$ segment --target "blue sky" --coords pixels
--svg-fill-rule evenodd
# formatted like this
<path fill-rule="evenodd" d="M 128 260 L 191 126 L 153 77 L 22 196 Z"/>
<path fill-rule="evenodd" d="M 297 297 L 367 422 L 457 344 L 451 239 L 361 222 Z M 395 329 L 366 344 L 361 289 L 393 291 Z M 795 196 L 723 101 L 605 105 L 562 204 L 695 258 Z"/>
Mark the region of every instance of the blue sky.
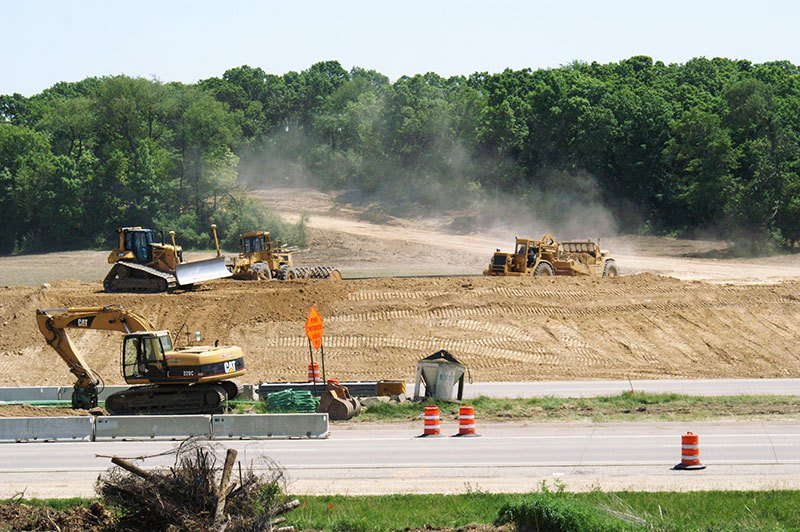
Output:
<path fill-rule="evenodd" d="M 554 67 L 577 60 L 608 62 L 642 54 L 667 62 L 684 62 L 694 56 L 744 58 L 759 62 L 784 59 L 800 65 L 800 41 L 797 30 L 800 19 L 800 2 L 769 0 L 758 2 L 704 0 L 686 1 L 612 0 L 516 1 L 427 0 L 363 1 L 230 1 L 20 0 L 4 2 L 0 22 L 0 94 L 18 92 L 29 96 L 59 81 L 75 81 L 90 76 L 122 74 L 190 83 L 221 74 L 228 68 L 246 64 L 277 74 L 304 69 L 317 61 L 335 59 L 348 69 L 354 66 L 376 69 L 394 79 L 402 75 L 433 71 L 446 76 L 481 71 L 498 72 L 505 68 Z"/>

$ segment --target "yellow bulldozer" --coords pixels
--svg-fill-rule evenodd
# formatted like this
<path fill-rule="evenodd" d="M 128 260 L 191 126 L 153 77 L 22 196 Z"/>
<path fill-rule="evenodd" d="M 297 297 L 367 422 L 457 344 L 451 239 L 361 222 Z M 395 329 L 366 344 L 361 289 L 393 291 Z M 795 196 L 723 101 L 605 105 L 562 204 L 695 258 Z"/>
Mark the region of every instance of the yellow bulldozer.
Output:
<path fill-rule="evenodd" d="M 163 231 L 160 236 L 153 230 L 137 226 L 117 228 L 119 246 L 108 255 L 108 263 L 113 265 L 103 282 L 105 292 L 163 292 L 178 288 L 187 289 L 198 283 L 231 276 L 220 253 L 219 244 L 216 231 L 216 225 L 211 225 L 217 253 L 216 258 L 190 262 L 184 261 L 182 247 L 176 244 L 174 231 L 169 232 L 171 243 L 165 243 Z"/>
<path fill-rule="evenodd" d="M 493 254 L 490 264 L 483 274 L 489 276 L 521 276 L 525 275 L 540 276 L 589 276 L 618 277 L 618 270 L 614 258 L 606 251 L 601 249 L 599 243 L 589 240 L 582 240 L 559 242 L 549 233 L 539 239 L 515 238 L 516 247 L 514 253 L 505 253 L 498 250 Z"/>
<path fill-rule="evenodd" d="M 292 257 L 292 251 L 284 248 L 279 241 L 272 241 L 269 231 L 257 231 L 241 234 L 239 241 L 240 252 L 237 258 L 226 264 L 235 279 L 244 280 L 259 280 L 326 279 L 341 280 L 342 276 L 337 268 L 329 266 L 303 267 L 295 266 Z"/>

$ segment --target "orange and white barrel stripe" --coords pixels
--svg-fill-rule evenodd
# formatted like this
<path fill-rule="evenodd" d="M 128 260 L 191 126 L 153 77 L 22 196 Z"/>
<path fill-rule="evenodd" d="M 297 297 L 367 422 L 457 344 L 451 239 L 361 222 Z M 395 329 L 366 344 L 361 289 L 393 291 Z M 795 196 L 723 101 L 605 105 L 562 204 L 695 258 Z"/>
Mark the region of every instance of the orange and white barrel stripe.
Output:
<path fill-rule="evenodd" d="M 321 377 L 320 368 L 318 363 L 310 363 L 308 366 L 308 382 L 321 382 Z"/>
<path fill-rule="evenodd" d="M 459 433 L 455 436 L 477 436 L 476 431 L 474 406 L 461 406 L 459 410 Z"/>
<path fill-rule="evenodd" d="M 422 437 L 433 436 L 441 436 L 441 424 L 438 406 L 432 405 L 434 406 L 426 406 L 423 417 L 424 423 L 424 429 Z"/>
<path fill-rule="evenodd" d="M 676 469 L 692 470 L 697 469 L 704 469 L 705 467 L 701 462 L 699 456 L 699 436 L 692 433 L 692 432 L 688 432 L 681 437 L 681 463 L 675 466 Z"/>

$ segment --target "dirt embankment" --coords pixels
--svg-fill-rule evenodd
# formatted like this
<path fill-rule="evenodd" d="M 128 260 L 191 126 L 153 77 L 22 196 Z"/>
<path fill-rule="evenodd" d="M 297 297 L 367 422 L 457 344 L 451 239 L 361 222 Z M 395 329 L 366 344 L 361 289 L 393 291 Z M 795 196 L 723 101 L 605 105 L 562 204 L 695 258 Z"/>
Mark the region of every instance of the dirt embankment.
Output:
<path fill-rule="evenodd" d="M 328 375 L 346 379 L 412 379 L 417 359 L 444 348 L 466 363 L 474 380 L 514 381 L 560 379 L 800 377 L 800 296 L 800 281 L 764 286 L 738 286 L 688 282 L 645 274 L 611 280 L 574 278 L 481 278 L 381 279 L 338 281 L 250 282 L 216 281 L 195 292 L 144 295 L 102 293 L 100 283 L 56 282 L 49 288 L 16 287 L 0 288 L 0 385 L 64 385 L 73 382 L 69 373 L 40 335 L 35 324 L 35 308 L 121 304 L 143 314 L 160 327 L 176 331 L 185 323 L 184 331 L 201 330 L 205 340 L 241 345 L 246 353 L 248 381 L 305 379 L 308 349 L 302 330 L 309 306 L 316 303 L 325 319 L 325 350 Z M 75 330 L 75 343 L 108 384 L 120 383 L 120 334 Z M 186 344 L 184 332 L 177 341 Z"/>

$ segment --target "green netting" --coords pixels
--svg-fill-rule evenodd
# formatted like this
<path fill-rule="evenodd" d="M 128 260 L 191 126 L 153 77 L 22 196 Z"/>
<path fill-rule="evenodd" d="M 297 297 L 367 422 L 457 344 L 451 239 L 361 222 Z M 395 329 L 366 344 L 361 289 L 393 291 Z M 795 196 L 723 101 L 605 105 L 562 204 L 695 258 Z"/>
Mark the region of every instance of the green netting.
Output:
<path fill-rule="evenodd" d="M 312 413 L 316 411 L 320 401 L 320 399 L 312 396 L 311 391 L 287 390 L 271 393 L 267 395 L 267 404 L 269 412 L 293 412 Z"/>

